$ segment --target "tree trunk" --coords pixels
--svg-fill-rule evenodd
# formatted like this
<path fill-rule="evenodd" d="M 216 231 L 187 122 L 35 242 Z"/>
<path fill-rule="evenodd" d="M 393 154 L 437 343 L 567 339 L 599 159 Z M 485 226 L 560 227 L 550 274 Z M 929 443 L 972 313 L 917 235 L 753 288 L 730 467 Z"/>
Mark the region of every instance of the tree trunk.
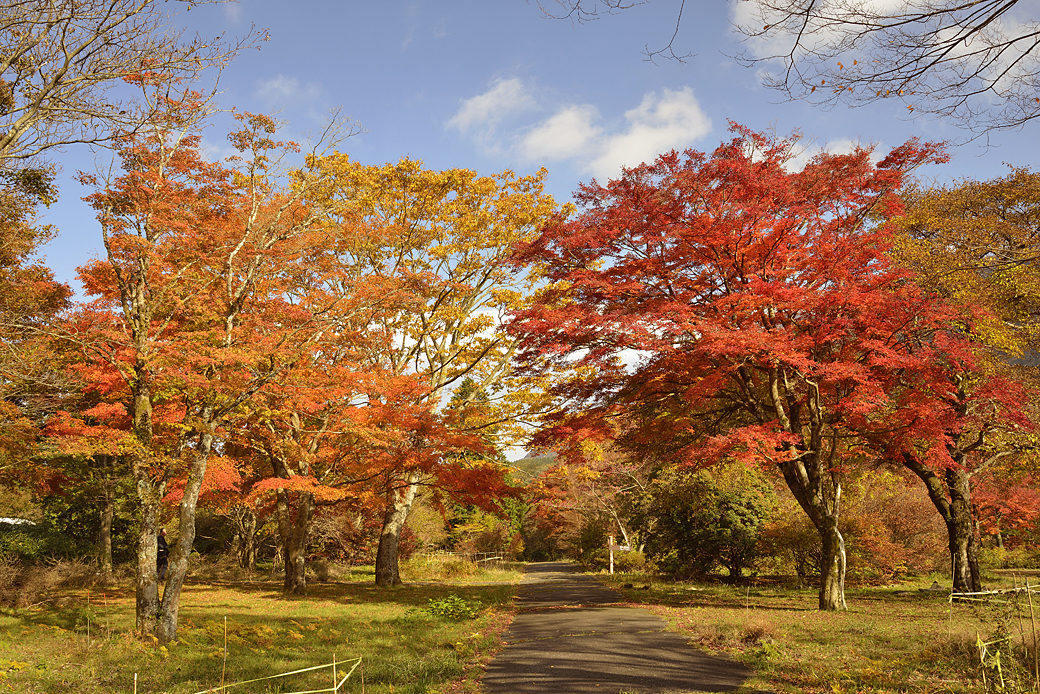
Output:
<path fill-rule="evenodd" d="M 256 569 L 256 538 L 257 518 L 251 509 L 238 509 L 236 516 L 236 530 L 235 551 L 240 566 L 251 573 Z"/>
<path fill-rule="evenodd" d="M 387 495 L 387 506 L 377 552 L 375 571 L 375 583 L 380 586 L 398 585 L 402 583 L 399 575 L 398 556 L 399 539 L 417 490 L 418 474 L 407 476 L 403 488 L 390 490 Z"/>
<path fill-rule="evenodd" d="M 137 558 L 136 607 L 136 627 L 139 634 L 146 638 L 153 633 L 159 608 L 157 573 L 157 560 L 158 500 L 151 500 L 158 495 L 153 493 L 149 481 L 139 481 L 137 485 L 140 501 L 140 520 Z"/>
<path fill-rule="evenodd" d="M 952 588 L 954 593 L 972 593 L 981 591 L 980 572 L 977 559 L 977 545 L 971 503 L 970 476 L 964 468 L 951 468 L 945 472 L 946 486 L 950 497 L 949 514 L 944 518 L 948 532 L 951 560 Z"/>
<path fill-rule="evenodd" d="M 144 639 L 149 638 L 154 630 L 159 609 L 157 574 L 157 551 L 158 513 L 161 500 L 165 492 L 165 480 L 153 480 L 149 454 L 140 450 L 133 456 L 132 465 L 136 491 L 140 507 L 136 593 L 136 626 L 139 636 Z M 137 445 L 147 452 L 151 444 L 152 428 L 150 389 L 151 373 L 144 359 L 139 356 L 134 365 L 134 373 L 132 409 L 133 429 Z M 134 338 L 140 340 L 142 336 L 138 333 Z M 144 353 L 139 347 L 138 354 Z"/>
<path fill-rule="evenodd" d="M 968 593 L 981 591 L 981 583 L 977 557 L 977 546 L 974 520 L 971 503 L 971 474 L 963 467 L 950 468 L 942 472 L 942 477 L 910 455 L 904 455 L 903 464 L 924 482 L 930 499 L 943 519 L 947 529 L 953 593 Z"/>
<path fill-rule="evenodd" d="M 827 470 L 816 455 L 809 456 L 781 463 L 780 467 L 790 490 L 818 532 L 821 542 L 821 556 L 819 594 L 819 610 L 838 611 L 847 609 L 844 593 L 846 554 L 843 539 L 838 529 L 842 485 L 837 472 Z"/>
<path fill-rule="evenodd" d="M 306 592 L 306 554 L 309 537 L 309 531 L 314 509 L 314 494 L 299 491 L 297 498 L 295 521 L 291 523 L 290 531 L 286 535 L 286 543 L 284 547 L 285 572 L 284 591 L 290 594 L 302 594 Z"/>
<path fill-rule="evenodd" d="M 110 480 L 106 479 L 103 484 L 102 493 L 102 506 L 99 538 L 101 570 L 103 575 L 108 578 L 111 574 L 113 568 L 112 549 L 112 526 L 114 514 L 115 497 Z"/>
<path fill-rule="evenodd" d="M 182 451 L 191 456 L 191 465 L 182 500 L 178 508 L 178 537 L 171 553 L 166 585 L 162 595 L 160 620 L 155 633 L 160 646 L 175 640 L 178 623 L 179 601 L 188 567 L 189 559 L 195 536 L 196 507 L 212 446 L 215 423 L 211 421 L 212 412 L 203 412 L 202 419 L 208 426 L 199 437 L 198 444 L 186 449 L 182 447 Z"/>
<path fill-rule="evenodd" d="M 827 517 L 822 527 L 818 527 L 822 545 L 821 568 L 821 580 L 819 594 L 819 609 L 828 611 L 847 610 L 844 593 L 844 587 L 846 568 L 846 556 L 843 537 L 837 527 L 837 517 Z"/>
<path fill-rule="evenodd" d="M 276 489 L 276 510 L 278 525 L 278 535 L 279 539 L 278 550 L 274 565 L 281 560 L 285 573 L 285 581 L 288 582 L 288 574 L 291 570 L 291 566 L 288 560 L 287 548 L 291 542 L 292 529 L 291 506 L 289 500 L 289 491 L 285 489 Z"/>

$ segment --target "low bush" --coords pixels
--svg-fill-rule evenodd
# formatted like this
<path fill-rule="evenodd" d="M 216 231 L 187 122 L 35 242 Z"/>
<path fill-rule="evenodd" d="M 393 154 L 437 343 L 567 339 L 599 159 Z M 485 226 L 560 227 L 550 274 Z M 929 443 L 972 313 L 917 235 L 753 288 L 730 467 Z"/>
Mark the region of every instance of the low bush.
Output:
<path fill-rule="evenodd" d="M 1011 548 L 1001 547 L 981 547 L 977 554 L 980 566 L 983 570 L 1002 569 L 1014 569 L 1031 568 L 1036 566 L 1036 556 L 1031 549 L 1024 547 Z"/>
<path fill-rule="evenodd" d="M 662 571 L 676 579 L 707 576 L 723 568 L 734 581 L 742 576 L 745 569 L 753 567 L 758 555 L 760 538 L 763 527 L 772 515 L 776 502 L 772 486 L 759 474 L 741 465 L 707 471 L 691 471 L 679 468 L 662 470 L 636 501 L 632 522 L 644 540 L 646 554 Z"/>
<path fill-rule="evenodd" d="M 465 558 L 448 555 L 442 556 L 432 555 L 434 556 L 417 556 L 401 564 L 400 570 L 403 576 L 408 580 L 430 581 L 468 577 L 472 577 L 480 572 L 479 566 Z"/>
<path fill-rule="evenodd" d="M 644 553 L 637 551 L 631 551 L 627 552 L 616 552 L 614 560 L 615 570 L 623 573 L 640 572 L 646 568 L 646 559 Z"/>
<path fill-rule="evenodd" d="M 20 525 L 0 524 L 0 559 L 34 562 L 58 558 L 68 559 L 81 552 L 77 552 L 73 542 L 63 534 L 47 529 L 39 525 Z"/>
<path fill-rule="evenodd" d="M 79 561 L 59 560 L 43 563 L 32 563 L 19 561 L 3 560 L 0 564 L 0 606 L 23 608 L 38 602 L 42 595 L 59 586 L 71 587 L 92 585 L 101 578 L 94 566 Z"/>
<path fill-rule="evenodd" d="M 428 600 L 428 605 L 424 610 L 433 616 L 445 618 L 457 621 L 477 618 L 482 608 L 481 602 L 465 600 L 456 594 L 452 594 L 442 598 L 432 598 Z"/>

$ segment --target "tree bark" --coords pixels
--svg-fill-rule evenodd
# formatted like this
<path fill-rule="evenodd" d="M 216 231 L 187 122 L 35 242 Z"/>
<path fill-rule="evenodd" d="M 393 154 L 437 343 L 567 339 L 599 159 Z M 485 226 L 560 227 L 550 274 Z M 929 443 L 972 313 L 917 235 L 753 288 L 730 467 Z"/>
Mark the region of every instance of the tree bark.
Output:
<path fill-rule="evenodd" d="M 903 464 L 924 482 L 930 499 L 945 523 L 948 534 L 952 587 L 953 593 L 981 592 L 981 581 L 977 558 L 977 544 L 971 502 L 971 474 L 963 467 L 953 467 L 939 473 L 927 467 L 911 455 L 904 455 Z"/>
<path fill-rule="evenodd" d="M 841 507 L 842 477 L 840 466 L 835 463 L 835 456 L 841 445 L 818 386 L 810 381 L 805 381 L 804 401 L 795 386 L 801 377 L 792 378 L 792 374 L 779 367 L 773 367 L 763 371 L 764 379 L 757 379 L 746 366 L 739 366 L 735 373 L 751 412 L 763 425 L 775 421 L 798 442 L 783 445 L 778 451 L 788 454 L 786 458 L 778 460 L 778 465 L 791 492 L 818 532 L 821 542 L 821 572 L 819 588 L 819 609 L 827 611 L 847 610 L 844 593 L 845 557 L 844 543 L 838 528 Z"/>
<path fill-rule="evenodd" d="M 819 610 L 847 610 L 844 592 L 844 587 L 846 568 L 846 556 L 843 538 L 837 526 L 837 517 L 828 517 L 823 527 L 818 527 L 822 544 L 821 571 L 821 581 L 819 595 Z"/>
<path fill-rule="evenodd" d="M 136 596 L 136 628 L 141 637 L 147 637 L 153 633 L 159 608 L 157 572 L 157 541 L 159 500 L 161 496 L 152 487 L 151 480 L 138 469 L 137 491 L 140 502 L 140 520 L 138 538 Z"/>
<path fill-rule="evenodd" d="M 189 559 L 195 536 L 196 507 L 212 446 L 216 424 L 213 420 L 213 412 L 206 408 L 201 418 L 206 424 L 195 446 L 181 448 L 182 454 L 187 453 L 191 458 L 191 465 L 182 500 L 178 507 L 178 538 L 171 551 L 169 569 L 160 607 L 160 619 L 155 632 L 159 644 L 163 645 L 176 639 L 180 598 L 188 567 Z"/>
<path fill-rule="evenodd" d="M 977 557 L 977 545 L 971 503 L 970 474 L 962 468 L 951 468 L 944 472 L 950 500 L 948 517 L 944 518 L 948 531 L 953 589 L 953 593 L 972 593 L 981 591 L 981 580 Z"/>
<path fill-rule="evenodd" d="M 406 479 L 402 487 L 389 490 L 387 494 L 387 506 L 377 552 L 375 571 L 375 584 L 383 587 L 402 584 L 399 573 L 398 556 L 399 539 L 417 490 L 418 474 L 411 474 Z"/>
<path fill-rule="evenodd" d="M 817 530 L 821 541 L 821 570 L 818 598 L 819 609 L 826 611 L 842 611 L 847 609 L 844 592 L 846 565 L 846 554 L 843 539 L 838 529 L 840 513 L 841 485 L 835 472 L 828 471 L 816 455 L 807 455 L 801 458 L 781 463 L 780 467 L 790 490 Z"/>
<path fill-rule="evenodd" d="M 140 449 L 133 455 L 132 466 L 136 491 L 140 507 L 136 595 L 136 627 L 141 638 L 148 638 L 153 634 L 159 609 L 157 574 L 157 543 L 159 506 L 165 491 L 165 479 L 153 479 L 149 456 L 146 452 L 151 445 L 152 431 L 151 373 L 145 359 L 140 355 L 135 362 L 132 389 L 132 414 L 134 436 Z M 135 329 L 134 341 L 140 344 L 144 336 Z M 142 311 L 145 324 L 149 315 L 145 307 Z M 144 349 L 138 344 L 138 355 L 144 354 Z"/>
<path fill-rule="evenodd" d="M 115 496 L 109 480 L 105 478 L 102 489 L 102 506 L 99 538 L 101 570 L 104 576 L 109 577 L 113 569 L 112 546 L 112 526 L 114 514 Z"/>
<path fill-rule="evenodd" d="M 234 512 L 234 517 L 236 528 L 236 532 L 233 550 L 241 567 L 251 573 L 256 569 L 256 539 L 257 517 L 250 508 L 237 507 Z"/>
<path fill-rule="evenodd" d="M 283 591 L 289 594 L 302 594 L 306 592 L 306 557 L 310 528 L 314 510 L 314 494 L 306 492 L 296 492 L 283 488 L 276 491 L 276 499 L 280 542 L 284 564 L 284 576 Z M 295 476 L 287 463 L 273 454 L 270 459 L 276 475 L 284 479 L 290 479 Z M 299 473 L 305 476 L 310 474 L 309 464 L 302 459 L 299 464 Z M 296 500 L 295 509 L 292 502 L 294 495 Z"/>
<path fill-rule="evenodd" d="M 290 522 L 289 532 L 285 535 L 284 557 L 285 567 L 284 592 L 291 594 L 302 594 L 306 592 L 306 556 L 309 537 L 309 531 L 314 509 L 314 494 L 299 491 L 297 498 L 295 522 Z"/>

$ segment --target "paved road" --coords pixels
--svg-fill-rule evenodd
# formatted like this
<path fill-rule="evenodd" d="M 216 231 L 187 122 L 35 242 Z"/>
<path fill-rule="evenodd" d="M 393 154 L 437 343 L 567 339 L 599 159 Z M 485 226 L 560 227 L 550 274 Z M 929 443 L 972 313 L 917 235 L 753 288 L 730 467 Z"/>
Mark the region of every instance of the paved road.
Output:
<path fill-rule="evenodd" d="M 616 605 L 623 597 L 589 577 L 577 574 L 569 563 L 550 562 L 530 565 L 521 584 L 518 602 L 520 609 L 505 638 L 508 646 L 491 662 L 483 681 L 486 694 L 520 694 L 533 693 L 570 694 L 635 692 L 657 694 L 667 692 L 728 692 L 737 689 L 752 672 L 745 667 L 732 661 L 708 655 L 688 645 L 681 635 L 664 631 L 665 621 L 643 609 Z"/>

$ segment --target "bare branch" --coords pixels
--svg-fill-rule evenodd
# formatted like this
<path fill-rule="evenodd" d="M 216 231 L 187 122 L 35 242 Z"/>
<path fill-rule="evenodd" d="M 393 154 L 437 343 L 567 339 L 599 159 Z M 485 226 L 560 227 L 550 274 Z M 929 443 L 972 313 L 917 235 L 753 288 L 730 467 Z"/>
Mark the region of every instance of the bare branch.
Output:
<path fill-rule="evenodd" d="M 740 5 L 736 30 L 745 36 L 746 50 L 736 58 L 748 66 L 781 66 L 766 78 L 766 84 L 793 99 L 803 99 L 826 108 L 841 103 L 856 106 L 886 100 L 901 102 L 910 118 L 927 114 L 950 122 L 978 136 L 998 129 L 1016 129 L 1040 115 L 1040 61 L 1036 55 L 1040 40 L 1040 21 L 1021 15 L 1025 4 L 1015 0 L 904 0 L 896 6 L 884 7 L 870 0 L 802 0 L 792 3 L 775 0 L 751 0 Z"/>
<path fill-rule="evenodd" d="M 172 82 L 193 79 L 206 69 L 223 67 L 241 48 L 255 46 L 267 36 L 254 30 L 240 40 L 206 39 L 199 36 L 188 37 L 173 27 L 160 0 L 0 0 L 0 166 L 26 160 L 52 149 L 74 143 L 105 143 L 118 131 L 124 132 L 143 120 L 140 116 L 148 105 L 122 95 L 121 82 L 148 74 L 161 75 Z M 186 0 L 188 8 L 200 2 Z"/>

